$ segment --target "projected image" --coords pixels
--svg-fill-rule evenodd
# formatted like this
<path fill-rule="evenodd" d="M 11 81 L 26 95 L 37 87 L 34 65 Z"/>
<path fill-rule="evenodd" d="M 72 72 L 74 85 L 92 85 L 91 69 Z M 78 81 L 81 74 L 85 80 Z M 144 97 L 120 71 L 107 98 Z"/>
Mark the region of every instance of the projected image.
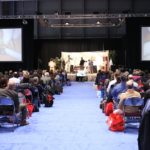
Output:
<path fill-rule="evenodd" d="M 142 44 L 142 49 L 141 53 L 142 57 L 141 56 L 143 62 L 144 61 L 150 61 L 150 27 L 142 27 L 142 42 L 141 46 Z"/>
<path fill-rule="evenodd" d="M 10 29 L 0 29 L 0 62 L 5 62 L 9 61 L 13 62 L 18 61 L 22 61 L 22 29 L 20 28 L 10 28 L 12 29 L 8 28 Z"/>

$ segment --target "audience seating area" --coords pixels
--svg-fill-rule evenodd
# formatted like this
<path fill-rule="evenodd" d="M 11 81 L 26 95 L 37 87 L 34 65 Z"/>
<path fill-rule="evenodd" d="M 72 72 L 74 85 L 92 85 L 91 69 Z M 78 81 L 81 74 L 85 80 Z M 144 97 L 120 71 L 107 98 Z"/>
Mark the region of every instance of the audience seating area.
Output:
<path fill-rule="evenodd" d="M 60 95 L 63 91 L 63 86 L 70 86 L 71 84 L 70 80 L 68 78 L 67 80 L 67 75 L 65 71 L 47 72 L 49 71 L 43 70 L 37 70 L 31 71 L 25 70 L 21 70 L 18 72 L 10 70 L 10 71 L 3 73 L 0 74 L 0 122 L 1 126 L 5 126 L 6 122 L 8 124 L 12 124 L 14 128 L 14 126 L 22 126 L 27 125 L 29 124 L 27 120 L 31 117 L 32 117 L 32 113 L 39 112 L 42 104 L 45 107 L 52 107 L 54 102 L 54 95 Z"/>
<path fill-rule="evenodd" d="M 107 118 L 106 122 L 109 130 L 114 131 L 125 131 L 128 123 L 137 123 L 140 125 L 135 127 L 139 130 L 139 138 L 138 143 L 139 145 L 143 142 L 141 136 L 145 133 L 145 129 L 143 126 L 143 121 L 145 117 L 149 111 L 149 102 L 150 96 L 149 92 L 150 86 L 149 74 L 142 71 L 143 70 L 136 69 L 132 71 L 118 69 L 114 72 L 108 72 L 101 70 L 97 73 L 95 80 L 96 89 L 97 93 L 97 97 L 100 101 L 100 107 Z M 20 70 L 19 72 L 15 72 L 11 71 L 0 74 L 0 120 L 1 126 L 5 125 L 4 122 L 13 124 L 11 125 L 23 126 L 29 124 L 27 120 L 32 117 L 32 113 L 39 112 L 41 105 L 48 107 L 52 107 L 55 99 L 55 94 L 60 95 L 63 91 L 63 86 L 69 86 L 71 85 L 70 81 L 67 77 L 67 73 L 64 71 L 49 72 L 45 70 L 39 70 L 31 71 L 23 70 L 25 71 Z M 3 99 L 6 100 L 11 100 L 9 101 L 14 103 L 4 103 Z M 10 106 L 5 110 L 3 112 L 4 106 Z M 12 106 L 13 110 L 8 108 Z M 147 139 L 149 136 L 144 135 Z"/>
<path fill-rule="evenodd" d="M 150 96 L 149 92 L 150 86 L 150 79 L 149 81 L 150 74 L 139 69 L 130 70 L 126 69 L 117 69 L 113 72 L 106 72 L 102 70 L 100 70 L 97 74 L 95 82 L 96 86 L 97 97 L 100 101 L 100 109 L 102 109 L 102 111 L 106 116 L 106 122 L 108 126 L 108 129 L 112 131 L 121 131 L 126 132 L 127 127 L 128 128 L 133 128 L 137 130 L 138 130 L 138 141 L 139 149 L 142 150 L 148 149 L 148 147 L 150 147 L 147 141 L 149 137 L 149 133 L 145 135 L 146 126 L 150 125 L 148 122 L 145 125 L 145 118 L 147 115 L 149 111 L 149 100 Z M 143 141 L 144 142 L 146 143 L 143 145 Z M 144 145 L 147 145 L 146 147 Z M 141 138 L 144 137 L 143 139 Z"/>

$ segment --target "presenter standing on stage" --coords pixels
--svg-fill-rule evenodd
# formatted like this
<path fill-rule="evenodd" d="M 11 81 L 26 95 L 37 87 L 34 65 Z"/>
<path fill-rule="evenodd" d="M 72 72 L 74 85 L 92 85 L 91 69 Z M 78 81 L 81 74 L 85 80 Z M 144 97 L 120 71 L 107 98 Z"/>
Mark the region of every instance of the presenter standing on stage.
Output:
<path fill-rule="evenodd" d="M 93 61 L 92 60 L 88 60 L 89 73 L 93 73 Z"/>
<path fill-rule="evenodd" d="M 69 54 L 66 62 L 65 70 L 70 73 L 71 62 L 72 58 L 70 56 Z"/>
<path fill-rule="evenodd" d="M 54 73 L 56 65 L 56 64 L 53 58 L 52 57 L 48 63 L 49 69 L 49 71 L 53 71 Z"/>
<path fill-rule="evenodd" d="M 80 69 L 84 69 L 84 65 L 85 61 L 83 58 L 84 57 L 81 57 L 80 64 Z"/>

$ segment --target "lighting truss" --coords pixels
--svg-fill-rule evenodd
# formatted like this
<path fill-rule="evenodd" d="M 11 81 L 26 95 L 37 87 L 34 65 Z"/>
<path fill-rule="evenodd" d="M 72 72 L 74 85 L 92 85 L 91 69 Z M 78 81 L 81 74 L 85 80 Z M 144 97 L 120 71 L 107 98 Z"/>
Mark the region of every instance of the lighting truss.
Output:
<path fill-rule="evenodd" d="M 112 14 L 103 13 L 99 14 L 74 14 L 68 15 L 54 14 L 46 15 L 48 14 L 42 15 L 0 15 L 0 19 L 24 19 L 22 18 L 27 19 L 37 19 L 41 18 L 46 19 L 44 18 L 51 19 L 59 20 L 68 19 L 99 19 L 106 18 L 104 19 L 113 18 L 122 18 L 137 17 L 150 17 L 150 13 L 138 13 L 134 14 L 130 13 L 125 14 L 121 13 L 123 14 Z"/>
<path fill-rule="evenodd" d="M 125 13 L 117 14 L 108 14 L 104 13 L 100 14 L 75 14 L 63 15 L 56 13 L 54 14 L 46 15 L 48 14 L 42 15 L 44 14 L 40 15 L 6 15 L 8 16 L 2 15 L 1 14 L 0 19 L 31 19 L 38 20 L 42 25 L 46 27 L 57 28 L 66 28 L 71 27 L 69 28 L 78 27 L 76 28 L 83 27 L 116 27 L 120 26 L 125 23 L 125 19 L 127 18 L 140 17 L 150 17 L 150 13 L 138 13 L 134 14 L 130 13 L 124 14 Z M 76 19 L 76 23 L 72 23 L 75 21 Z M 91 23 L 88 22 L 90 19 Z M 105 20 L 104 22 L 100 20 Z M 62 22 L 60 23 L 55 23 L 57 22 Z M 95 23 L 98 22 L 100 23 Z M 67 23 L 69 24 L 66 24 Z"/>

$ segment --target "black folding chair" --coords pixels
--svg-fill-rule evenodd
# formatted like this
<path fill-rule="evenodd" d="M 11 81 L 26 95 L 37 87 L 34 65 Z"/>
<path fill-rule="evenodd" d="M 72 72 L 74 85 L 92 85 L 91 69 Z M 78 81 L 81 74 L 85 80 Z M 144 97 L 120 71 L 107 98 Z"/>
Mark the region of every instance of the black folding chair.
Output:
<path fill-rule="evenodd" d="M 125 124 L 125 129 L 129 127 L 136 128 L 140 127 L 139 126 L 139 124 L 141 120 L 141 115 L 144 103 L 144 100 L 142 98 L 136 97 L 130 97 L 132 98 L 128 98 L 124 100 L 123 107 L 124 116 Z"/>
<path fill-rule="evenodd" d="M 1 127 L 6 125 L 7 124 L 12 124 L 13 126 L 13 132 L 15 128 L 15 124 L 17 124 L 18 127 L 18 121 L 15 111 L 15 107 L 14 102 L 11 98 L 7 97 L 0 97 L 0 123 Z"/>

